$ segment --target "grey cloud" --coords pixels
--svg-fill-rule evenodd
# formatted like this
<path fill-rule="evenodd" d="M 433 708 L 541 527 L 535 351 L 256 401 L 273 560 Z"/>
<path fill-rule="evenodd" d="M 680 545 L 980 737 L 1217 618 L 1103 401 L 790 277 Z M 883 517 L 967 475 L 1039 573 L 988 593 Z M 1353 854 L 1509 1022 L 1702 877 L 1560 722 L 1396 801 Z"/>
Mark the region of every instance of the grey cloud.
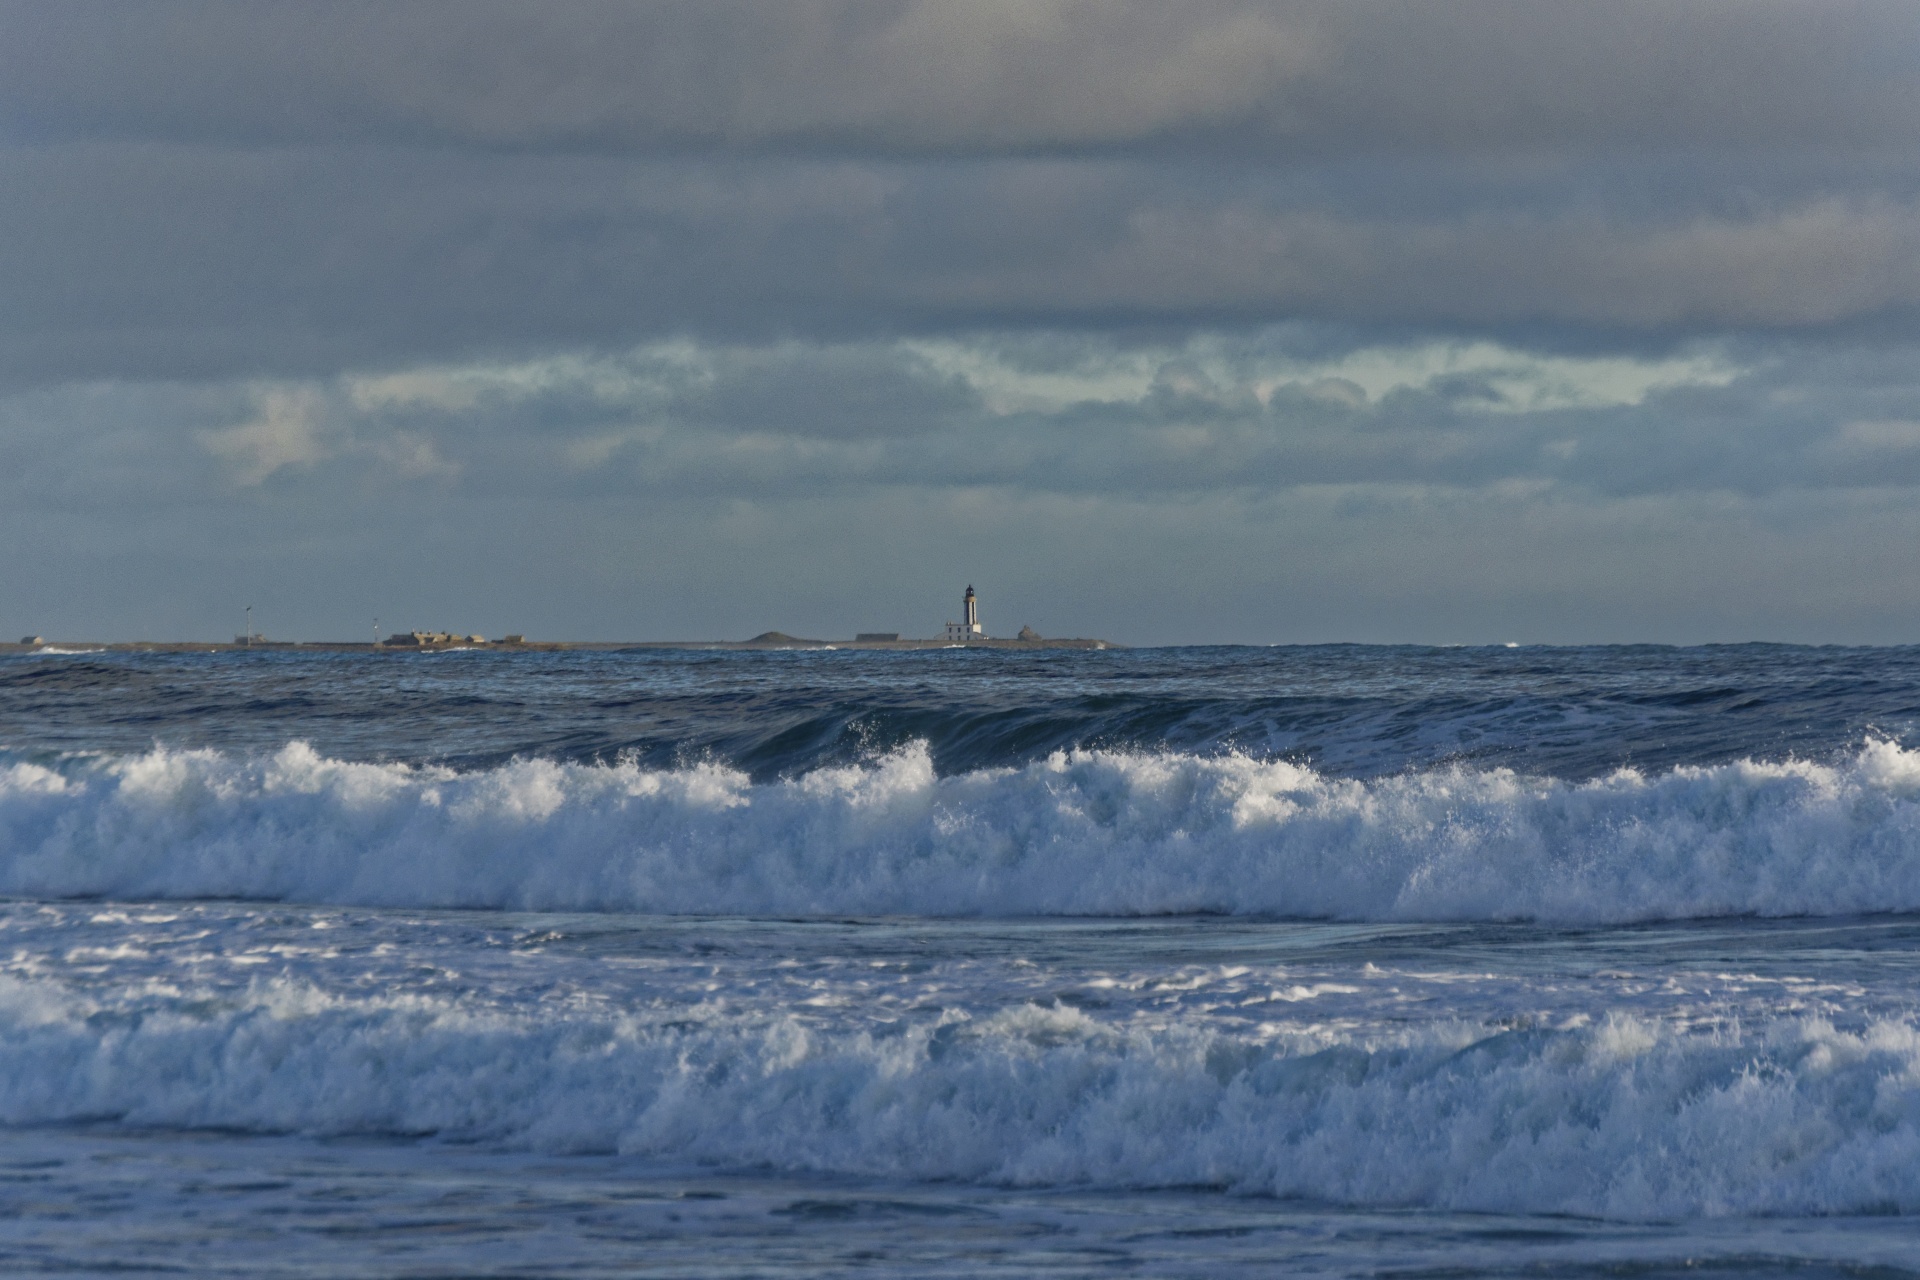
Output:
<path fill-rule="evenodd" d="M 1293 330 L 1205 335 L 1174 346 L 1140 347 L 1059 332 L 1038 343 L 1003 333 L 965 341 L 707 346 L 674 342 L 624 356 L 433 368 L 339 379 L 252 383 L 200 390 L 168 384 L 15 396 L 13 455 L 23 503 L 73 482 L 103 490 L 125 482 L 156 493 L 272 494 L 280 502 L 333 488 L 393 495 L 424 486 L 490 499 L 571 501 L 588 495 L 769 500 L 890 488 L 993 488 L 1095 497 L 1271 492 L 1316 485 L 1480 486 L 1518 482 L 1609 496 L 1821 487 L 1866 488 L 1920 482 L 1920 430 L 1908 421 L 1920 387 L 1903 365 L 1912 348 L 1890 347 L 1876 361 L 1820 355 L 1820 348 L 1755 348 L 1736 358 L 1709 350 L 1659 361 L 1542 356 L 1519 349 L 1432 343 L 1328 353 Z M 95 440 L 96 422 L 140 418 L 138 463 L 117 483 L 87 471 L 59 439 Z M 63 479 L 33 474 L 59 458 Z"/>
<path fill-rule="evenodd" d="M 1196 5 L 1190 10 L 1078 0 L 989 0 L 963 5 L 908 3 L 717 3 L 567 3 L 532 7 L 495 3 L 337 4 L 8 5 L 7 97 L 29 127 L 122 135 L 287 141 L 434 140 L 487 145 L 574 144 L 618 149 L 804 142 L 915 150 L 1112 142 L 1247 114 L 1270 87 L 1311 54 L 1295 20 L 1242 5 Z"/>
<path fill-rule="evenodd" d="M 0 397 L 0 533 L 13 546 L 7 607 L 45 633 L 112 616 L 115 634 L 221 634 L 235 592 L 262 606 L 275 634 L 358 635 L 369 618 L 575 635 L 697 636 L 870 625 L 911 627 L 945 598 L 915 595 L 950 574 L 992 582 L 996 620 L 1131 639 L 1878 637 L 1915 620 L 1889 602 L 1917 573 L 1885 548 L 1920 534 L 1920 423 L 1913 347 L 1747 341 L 1671 364 L 1472 348 L 1342 349 L 1311 329 L 1212 333 L 1155 348 L 1066 332 L 937 342 L 666 344 L 624 356 L 451 367 L 292 382 L 91 384 Z M 1125 614 L 1114 601 L 1118 581 L 1167 604 L 1147 618 Z M 1530 410 L 1529 379 L 1570 406 Z"/>
<path fill-rule="evenodd" d="M 1912 325 L 1920 302 L 1920 35 L 1905 5 L 1616 1 L 1576 6 L 1469 0 L 1457 4 L 880 0 L 824 3 L 304 3 L 0 1 L 0 378 L 24 383 L 74 378 L 279 377 L 515 353 L 619 349 L 674 332 L 721 340 L 952 332 L 1011 327 L 1168 332 L 1295 320 L 1632 348 L 1739 330 Z"/>
<path fill-rule="evenodd" d="M 402 151 L 242 152 L 143 145 L 104 144 L 0 153 L 12 181 L 0 186 L 0 291 L 8 297 L 0 371 L 21 377 L 200 376 L 332 370 L 455 353 L 609 344 L 675 328 L 760 328 L 829 320 L 871 300 L 836 284 L 835 260 L 879 222 L 887 179 L 835 166 L 729 170 L 695 163 L 633 166 L 579 158 L 520 157 L 507 166 Z"/>
<path fill-rule="evenodd" d="M 1053 359 L 1037 360 L 1027 339 L 994 334 L 939 350 L 911 342 L 686 349 L 670 373 L 652 353 L 610 361 L 541 391 L 535 417 L 515 398 L 400 414 L 398 422 L 497 491 L 693 494 L 771 499 L 898 487 L 953 489 L 984 487 L 1100 498 L 1274 492 L 1314 485 L 1484 486 L 1519 482 L 1605 498 L 1723 492 L 1758 495 L 1803 488 L 1871 489 L 1920 483 L 1919 390 L 1906 344 L 1866 351 L 1752 344 L 1739 356 L 1704 353 L 1666 363 L 1542 357 L 1525 352 L 1423 346 L 1314 356 L 1293 332 L 1206 336 L 1176 347 L 1136 348 L 1055 333 Z M 358 429 L 375 435 L 396 420 L 377 410 Z"/>
<path fill-rule="evenodd" d="M 1175 6 L 1136 0 L 741 0 L 523 5 L 474 0 L 312 5 L 261 0 L 15 0 L 0 8 L 0 103 L 16 129 L 41 133 L 275 142 L 422 141 L 485 146 L 582 146 L 624 151 L 682 147 L 795 147 L 897 155 L 1095 150 L 1162 143 L 1244 150 L 1722 145 L 1886 147 L 1912 143 L 1920 94 L 1911 72 L 1918 35 L 1905 4 L 1625 0 L 1575 6 L 1480 0 L 1437 6 L 1351 0 L 1195 0 Z"/>
<path fill-rule="evenodd" d="M 0 0 L 0 538 L 0 604 L 19 631 L 221 635 L 235 592 L 279 612 L 273 630 L 360 635 L 368 619 L 579 635 L 694 635 L 901 625 L 944 607 L 946 578 L 986 580 L 1019 622 L 1150 639 L 1898 638 L 1920 623 L 1920 570 L 1898 552 L 1920 534 L 1920 26 L 1899 2 L 1616 0 L 1587 4 L 1056 0 L 580 3 Z M 1146 620 L 1113 603 L 1139 589 L 1165 605 Z"/>
<path fill-rule="evenodd" d="M 1662 189 L 1666 171 L 1617 181 L 1610 196 L 1492 192 L 1474 204 L 1418 208 L 1416 180 L 1321 191 L 1266 174 L 1117 162 L 996 161 L 903 165 L 520 156 L 485 158 L 390 150 L 246 151 L 103 143 L 0 152 L 12 181 L 0 187 L 0 376 L 24 379 L 312 374 L 515 351 L 616 350 L 665 333 L 744 338 L 934 332 L 999 327 L 1212 327 L 1298 319 L 1447 331 L 1534 331 L 1532 342 L 1573 335 L 1623 345 L 1750 328 L 1808 328 L 1878 319 L 1907 325 L 1920 301 L 1920 193 L 1864 187 L 1777 193 L 1719 210 Z"/>
<path fill-rule="evenodd" d="M 1636 218 L 1585 211 L 1483 211 L 1449 220 L 1386 219 L 1365 211 L 1285 210 L 1245 201 L 1202 207 L 1160 202 L 1137 207 L 1119 236 L 1066 248 L 1043 269 L 992 262 L 934 277 L 921 286 L 949 306 L 1136 315 L 1236 314 L 1255 320 L 1288 314 L 1357 321 L 1501 325 L 1574 322 L 1621 329 L 1675 330 L 1816 325 L 1920 304 L 1920 205 L 1877 198 L 1829 198 L 1806 204 L 1753 210 L 1743 217 Z"/>

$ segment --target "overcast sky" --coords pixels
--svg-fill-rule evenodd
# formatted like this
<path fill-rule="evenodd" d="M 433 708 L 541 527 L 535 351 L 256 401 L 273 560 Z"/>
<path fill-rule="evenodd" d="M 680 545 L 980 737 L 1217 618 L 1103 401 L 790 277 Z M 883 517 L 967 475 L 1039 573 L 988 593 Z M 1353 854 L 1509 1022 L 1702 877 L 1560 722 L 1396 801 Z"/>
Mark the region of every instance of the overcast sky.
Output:
<path fill-rule="evenodd" d="M 226 638 L 254 613 L 271 636 L 364 639 L 374 626 L 637 639 L 936 632 L 972 582 L 989 632 L 1103 636 L 1120 642 L 1920 640 L 1920 7 L 1907 0 L 1375 3 L 1054 0 L 330 3 L 0 0 L 0 629 L 74 638 Z"/>

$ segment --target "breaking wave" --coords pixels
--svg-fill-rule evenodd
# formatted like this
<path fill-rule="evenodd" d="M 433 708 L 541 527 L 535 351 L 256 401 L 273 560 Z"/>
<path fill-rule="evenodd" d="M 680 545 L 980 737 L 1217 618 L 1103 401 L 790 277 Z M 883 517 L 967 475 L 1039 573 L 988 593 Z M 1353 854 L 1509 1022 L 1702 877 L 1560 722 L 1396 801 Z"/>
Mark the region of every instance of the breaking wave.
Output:
<path fill-rule="evenodd" d="M 331 760 L 297 742 L 264 757 L 181 751 L 0 766 L 0 892 L 23 897 L 244 898 L 363 905 L 770 915 L 1069 915 L 1215 912 L 1373 920 L 1530 920 L 1598 923 L 1740 914 L 1811 915 L 1920 910 L 1920 753 L 1873 741 L 1837 764 L 1744 762 L 1570 782 L 1462 767 L 1357 781 L 1250 758 L 1076 751 L 1024 766 L 938 777 L 923 747 L 765 784 L 718 764 L 673 770 L 526 760 L 476 772 Z"/>
<path fill-rule="evenodd" d="M 1044 1186 L 1207 1186 L 1336 1202 L 1654 1218 L 1694 1214 L 1915 1211 L 1920 1199 L 1920 1031 L 1893 1019 L 1847 1031 L 1813 1018 L 1692 1033 L 1619 1015 L 1572 1027 L 1509 1030 L 1432 1026 L 1374 1039 L 1328 1032 L 1261 1038 L 1190 1028 L 1104 1024 L 1076 1010 L 1022 1005 L 973 1019 L 954 1011 L 919 1026 L 819 1029 L 788 1013 L 746 1018 L 725 1009 L 581 1009 L 565 1003 L 517 1013 L 422 995 L 344 997 L 281 978 L 220 999 L 175 988 L 116 1003 L 73 998 L 49 981 L 0 980 L 0 1122 L 15 1125 L 80 1121 L 269 1132 L 431 1135 L 550 1152 L 616 1151 L 688 1164 Z"/>

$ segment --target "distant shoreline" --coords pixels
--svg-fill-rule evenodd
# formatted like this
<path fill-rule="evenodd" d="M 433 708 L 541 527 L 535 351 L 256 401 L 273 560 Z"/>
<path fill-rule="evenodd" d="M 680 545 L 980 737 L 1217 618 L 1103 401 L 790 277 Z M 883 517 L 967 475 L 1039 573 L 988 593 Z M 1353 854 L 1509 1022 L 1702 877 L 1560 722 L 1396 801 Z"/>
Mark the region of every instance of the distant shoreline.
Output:
<path fill-rule="evenodd" d="M 376 644 L 370 641 L 257 641 L 252 644 L 229 642 L 161 641 L 95 641 L 47 640 L 38 644 L 0 643 L 0 653 L 70 652 L 81 651 L 133 653 L 243 652 L 247 651 L 364 653 L 397 655 L 462 651 L 538 652 L 661 649 L 712 651 L 938 650 L 951 649 L 1038 650 L 1107 650 L 1127 647 L 1094 638 L 1022 639 L 978 638 L 959 643 L 938 639 L 862 640 L 818 640 L 784 636 L 777 639 L 756 638 L 744 641 L 586 641 L 456 642 L 413 645 Z"/>

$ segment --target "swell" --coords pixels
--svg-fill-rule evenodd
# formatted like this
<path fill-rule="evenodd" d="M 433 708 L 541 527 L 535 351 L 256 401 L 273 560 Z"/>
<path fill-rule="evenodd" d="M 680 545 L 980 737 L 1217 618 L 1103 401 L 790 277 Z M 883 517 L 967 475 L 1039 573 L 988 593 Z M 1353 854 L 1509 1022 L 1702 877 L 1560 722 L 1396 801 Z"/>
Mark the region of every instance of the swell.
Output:
<path fill-rule="evenodd" d="M 1839 759 L 1869 734 L 1904 740 L 1920 720 L 1920 649 L 1809 650 L 1783 647 L 1444 650 L 1332 646 L 1276 649 L 1143 650 L 1122 652 L 712 653 L 660 650 L 539 654 L 467 653 L 380 657 L 294 653 L 17 656 L 0 660 L 0 745 L 46 752 L 141 752 L 153 745 L 266 753 L 297 739 L 333 758 L 490 768 L 522 755 L 578 763 L 626 759 L 657 770 L 717 759 L 763 782 L 852 763 L 923 740 L 940 774 L 1029 765 L 1054 751 L 1097 750 L 1245 755 L 1310 763 L 1324 773 L 1365 778 L 1454 762 L 1589 780 L 1629 763 L 1641 769 L 1728 763 L 1745 757 Z"/>
<path fill-rule="evenodd" d="M 1373 1037 L 1327 1030 L 1260 1037 L 1186 1027 L 1101 1024 L 1076 1010 L 1023 1005 L 975 1018 L 951 1010 L 920 1026 L 820 1029 L 787 1012 L 744 1017 L 723 1007 L 611 1008 L 570 1001 L 519 1012 L 429 995 L 339 996 L 281 977 L 220 997 L 174 985 L 109 1002 L 74 998 L 49 980 L 0 979 L 0 1123 L 84 1122 L 271 1132 L 435 1135 L 547 1152 L 610 1151 L 718 1166 L 1048 1186 L 1208 1186 L 1337 1202 L 1655 1218 L 1699 1214 L 1920 1210 L 1920 1033 L 1900 1019 L 1844 1031 L 1813 1018 L 1697 1033 L 1620 1016 L 1585 1025 L 1499 1032 L 1431 1025 Z"/>
<path fill-rule="evenodd" d="M 1286 762 L 1167 753 L 1069 752 L 1021 767 L 937 775 L 924 746 L 770 783 L 712 763 L 677 770 L 523 760 L 479 771 L 334 761 L 297 742 L 267 756 L 173 751 L 0 767 L 0 892 L 22 897 L 245 898 L 370 905 L 762 915 L 1081 915 L 1213 912 L 1361 920 L 1529 920 L 1597 923 L 1726 915 L 1821 915 L 1920 910 L 1920 753 L 1873 741 L 1837 763 L 1747 761 L 1573 782 L 1457 767 L 1365 780 L 1332 778 Z"/>

